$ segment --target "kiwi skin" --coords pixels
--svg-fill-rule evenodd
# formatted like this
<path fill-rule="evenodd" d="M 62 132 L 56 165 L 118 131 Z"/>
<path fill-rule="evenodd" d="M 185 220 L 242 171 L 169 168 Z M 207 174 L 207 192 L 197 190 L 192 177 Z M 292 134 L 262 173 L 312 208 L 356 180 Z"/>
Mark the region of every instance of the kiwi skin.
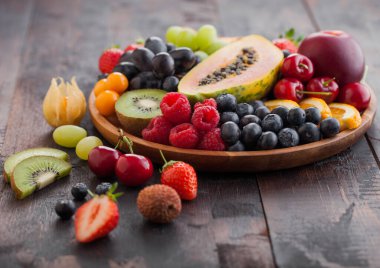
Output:
<path fill-rule="evenodd" d="M 116 111 L 117 116 L 120 123 L 124 130 L 131 134 L 135 136 L 141 137 L 141 133 L 143 129 L 147 127 L 151 119 L 151 118 L 146 119 L 140 118 L 137 121 L 136 118 L 126 116 Z"/>
<path fill-rule="evenodd" d="M 11 187 L 14 192 L 17 199 L 22 199 L 30 195 L 35 191 L 43 188 L 47 186 L 53 182 L 61 178 L 66 176 L 70 173 L 72 168 L 71 164 L 61 159 L 49 156 L 34 156 L 26 159 L 20 162 L 14 169 L 11 175 Z M 38 171 L 41 167 L 57 173 L 55 176 L 47 178 L 49 180 L 40 181 L 26 187 L 28 183 L 32 178 L 26 176 L 30 173 L 34 173 Z"/>

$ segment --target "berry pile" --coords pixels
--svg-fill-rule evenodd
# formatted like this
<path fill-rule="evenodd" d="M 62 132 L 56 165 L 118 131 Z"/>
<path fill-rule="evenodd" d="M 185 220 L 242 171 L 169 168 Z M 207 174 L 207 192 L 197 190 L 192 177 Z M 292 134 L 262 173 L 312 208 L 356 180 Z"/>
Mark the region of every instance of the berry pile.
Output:
<path fill-rule="evenodd" d="M 216 101 L 218 110 L 220 114 L 220 120 L 221 138 L 228 146 L 227 151 L 233 151 L 256 150 L 268 150 L 276 148 L 286 148 L 317 141 L 324 137 L 332 137 L 339 133 L 340 128 L 340 124 L 338 120 L 334 118 L 328 118 L 321 121 L 321 112 L 316 107 L 311 107 L 304 110 L 300 108 L 296 108 L 288 109 L 282 106 L 277 107 L 271 111 L 260 101 L 254 101 L 250 103 L 237 103 L 235 96 L 228 94 L 222 94 L 217 97 Z"/>
<path fill-rule="evenodd" d="M 200 57 L 195 55 L 191 49 L 187 47 L 182 47 L 176 48 L 172 43 L 166 43 L 159 37 L 152 36 L 146 39 L 144 43 L 144 47 L 137 45 L 127 47 L 125 52 L 120 57 L 117 63 L 111 71 L 123 73 L 130 81 L 129 90 L 137 89 L 152 88 L 163 89 L 167 91 L 176 91 L 179 79 L 194 66 L 200 62 Z"/>
<path fill-rule="evenodd" d="M 146 140 L 163 144 L 169 144 L 181 148 L 193 149 L 197 148 L 207 150 L 225 150 L 225 145 L 221 137 L 221 132 L 218 126 L 220 117 L 216 108 L 217 105 L 214 99 L 206 99 L 203 103 L 195 103 L 193 112 L 190 104 L 185 95 L 178 93 L 172 92 L 166 94 L 162 100 L 160 106 L 163 115 L 152 119 L 148 126 L 142 132 L 142 137 Z"/>

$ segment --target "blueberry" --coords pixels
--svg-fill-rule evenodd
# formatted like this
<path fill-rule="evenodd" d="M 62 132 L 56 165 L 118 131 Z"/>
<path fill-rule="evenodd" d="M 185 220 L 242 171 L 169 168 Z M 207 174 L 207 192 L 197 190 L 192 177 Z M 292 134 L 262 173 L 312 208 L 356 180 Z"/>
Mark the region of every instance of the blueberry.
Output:
<path fill-rule="evenodd" d="M 248 103 L 255 109 L 253 110 L 255 110 L 260 107 L 265 106 L 263 102 L 260 100 L 255 100 Z"/>
<path fill-rule="evenodd" d="M 74 214 L 76 209 L 75 204 L 72 200 L 61 200 L 57 201 L 55 208 L 56 213 L 61 219 L 66 220 L 70 219 L 73 215 Z"/>
<path fill-rule="evenodd" d="M 305 122 L 306 116 L 305 112 L 303 109 L 299 108 L 291 108 L 289 112 L 287 118 L 288 123 L 293 126 L 297 126 L 301 125 Z"/>
<path fill-rule="evenodd" d="M 239 124 L 239 116 L 234 112 L 223 112 L 220 117 L 220 119 L 219 123 L 222 124 L 226 122 L 231 121 L 237 124 Z"/>
<path fill-rule="evenodd" d="M 232 111 L 236 111 L 237 101 L 235 96 L 231 94 L 220 94 L 222 95 L 217 96 L 216 100 L 217 104 L 217 107 L 219 112 Z"/>
<path fill-rule="evenodd" d="M 261 125 L 261 121 L 260 118 L 255 115 L 247 115 L 245 116 L 240 119 L 240 123 L 239 124 L 240 128 L 242 128 L 246 125 L 250 123 L 255 123 L 259 125 Z"/>
<path fill-rule="evenodd" d="M 304 144 L 313 142 L 321 140 L 320 139 L 320 131 L 316 125 L 312 123 L 308 122 L 299 127 L 298 132 L 300 139 L 301 143 L 303 143 Z"/>
<path fill-rule="evenodd" d="M 180 73 L 188 71 L 194 64 L 196 60 L 196 58 L 192 50 L 188 48 L 183 47 L 181 48 L 177 48 L 169 52 L 169 53 L 172 57 L 174 59 L 175 65 L 175 69 L 176 73 Z"/>
<path fill-rule="evenodd" d="M 78 183 L 74 185 L 71 190 L 71 194 L 73 195 L 74 199 L 80 201 L 84 200 L 88 193 L 88 188 L 86 184 L 82 183 Z"/>
<path fill-rule="evenodd" d="M 306 122 L 310 122 L 318 125 L 320 123 L 321 119 L 321 113 L 319 109 L 315 107 L 310 107 L 306 109 L 305 110 L 306 118 Z"/>
<path fill-rule="evenodd" d="M 167 47 L 163 40 L 161 38 L 153 36 L 154 37 L 150 37 L 145 41 L 144 46 L 155 54 L 157 54 L 161 52 L 167 52 Z"/>
<path fill-rule="evenodd" d="M 259 139 L 257 143 L 258 147 L 263 150 L 268 150 L 273 149 L 277 146 L 278 140 L 277 136 L 274 132 L 268 131 L 267 132 L 263 132 Z"/>
<path fill-rule="evenodd" d="M 119 63 L 124 62 L 132 62 L 132 55 L 133 51 L 126 51 L 128 52 L 124 52 L 121 56 L 119 60 Z"/>
<path fill-rule="evenodd" d="M 252 147 L 256 146 L 258 140 L 262 133 L 262 129 L 261 128 L 258 124 L 254 123 L 250 123 L 243 127 L 243 128 L 241 136 L 241 139 L 244 145 L 249 148 L 254 148 Z"/>
<path fill-rule="evenodd" d="M 130 84 L 130 88 L 131 90 L 136 89 L 155 88 L 160 89 L 162 84 L 161 80 L 157 79 L 153 73 L 154 72 L 141 72 L 135 77 L 131 80 Z"/>
<path fill-rule="evenodd" d="M 283 127 L 283 122 L 280 116 L 276 114 L 269 114 L 265 116 L 261 124 L 263 131 L 271 131 L 276 133 L 280 131 Z"/>
<path fill-rule="evenodd" d="M 291 54 L 290 51 L 286 50 L 282 50 L 284 57 L 285 58 L 286 58 Z"/>
<path fill-rule="evenodd" d="M 254 109 L 253 108 L 250 104 L 246 103 L 239 103 L 236 108 L 236 112 L 241 119 L 243 116 L 253 114 Z"/>
<path fill-rule="evenodd" d="M 173 51 L 172 50 L 176 49 L 176 46 L 175 45 L 171 43 L 168 43 L 166 44 L 167 52 Z"/>
<path fill-rule="evenodd" d="M 283 106 L 278 106 L 280 107 L 277 107 L 271 111 L 272 114 L 276 114 L 280 116 L 283 122 L 283 124 L 284 126 L 288 124 L 287 118 L 289 111 L 289 109 Z"/>
<path fill-rule="evenodd" d="M 258 107 L 254 112 L 255 115 L 258 116 L 262 121 L 264 117 L 270 113 L 270 110 L 265 106 L 260 106 L 262 107 Z"/>
<path fill-rule="evenodd" d="M 279 131 L 278 136 L 279 144 L 283 147 L 290 147 L 297 146 L 299 143 L 299 136 L 296 130 L 295 130 L 291 128 L 285 128 Z"/>
<path fill-rule="evenodd" d="M 179 82 L 179 79 L 175 76 L 169 76 L 165 78 L 162 85 L 162 89 L 166 90 L 164 91 L 172 92 L 177 91 L 177 87 Z"/>
<path fill-rule="evenodd" d="M 164 52 L 160 52 L 153 57 L 152 62 L 153 68 L 153 72 L 157 78 L 162 79 L 166 77 L 171 76 L 174 74 L 174 61 L 173 59 L 168 53 Z"/>
<path fill-rule="evenodd" d="M 229 121 L 221 125 L 221 136 L 224 142 L 225 142 L 230 145 L 234 144 L 239 140 L 241 132 L 237 124 L 233 122 Z"/>
<path fill-rule="evenodd" d="M 340 130 L 340 125 L 339 121 L 335 118 L 326 118 L 320 122 L 320 130 L 323 136 L 327 138 L 332 137 L 338 134 Z"/>
<path fill-rule="evenodd" d="M 132 53 L 132 61 L 139 70 L 143 72 L 146 71 L 151 71 L 153 68 L 152 64 L 152 60 L 154 56 L 154 53 L 148 49 L 146 48 L 136 48 Z"/>
<path fill-rule="evenodd" d="M 236 143 L 230 146 L 229 146 L 227 150 L 230 151 L 245 151 L 245 147 L 243 143 L 239 141 L 236 142 Z"/>
<path fill-rule="evenodd" d="M 104 182 L 96 186 L 95 193 L 95 194 L 99 195 L 106 194 L 108 190 L 112 187 L 112 184 L 107 182 Z"/>
<path fill-rule="evenodd" d="M 123 74 L 127 77 L 129 81 L 133 79 L 139 72 L 139 71 L 133 62 L 120 62 L 118 65 L 117 64 L 113 70 L 113 72 L 119 72 Z"/>

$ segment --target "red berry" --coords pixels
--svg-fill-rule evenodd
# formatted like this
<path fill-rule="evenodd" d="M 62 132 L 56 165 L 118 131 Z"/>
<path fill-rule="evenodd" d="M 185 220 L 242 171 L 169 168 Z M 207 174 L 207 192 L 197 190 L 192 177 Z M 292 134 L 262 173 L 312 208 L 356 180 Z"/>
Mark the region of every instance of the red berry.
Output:
<path fill-rule="evenodd" d="M 175 189 L 179 195 L 183 200 L 192 200 L 196 198 L 197 194 L 197 186 L 198 188 L 197 180 L 197 176 L 195 171 L 193 167 L 187 163 L 183 162 L 170 161 L 164 165 L 161 175 L 161 183 L 169 186 Z"/>
<path fill-rule="evenodd" d="M 283 76 L 283 77 L 290 78 L 295 78 L 301 81 L 302 82 L 306 82 L 310 80 L 313 76 L 314 72 L 314 68 L 313 64 L 310 59 L 305 56 L 300 54 L 295 53 L 290 55 L 285 59 L 281 68 L 281 72 Z"/>
<path fill-rule="evenodd" d="M 99 70 L 103 73 L 111 73 L 114 68 L 118 63 L 120 58 L 123 53 L 123 50 L 116 48 L 112 48 L 105 50 L 99 59 Z"/>
<path fill-rule="evenodd" d="M 190 122 L 191 114 L 191 106 L 186 96 L 180 93 L 174 92 L 170 92 L 165 95 L 160 103 L 160 107 L 164 117 L 172 123 L 176 125 L 183 123 L 187 123 Z"/>
<path fill-rule="evenodd" d="M 153 118 L 145 129 L 142 130 L 142 135 L 143 139 L 153 142 L 159 143 L 162 144 L 169 144 L 169 137 L 170 131 L 173 127 L 171 123 L 162 116 L 158 116 L 154 118 Z"/>
<path fill-rule="evenodd" d="M 198 102 L 194 105 L 194 110 L 200 107 L 206 106 L 210 106 L 216 108 L 217 108 L 217 104 L 215 100 L 216 99 L 211 98 L 209 99 L 205 99 L 202 103 Z"/>
<path fill-rule="evenodd" d="M 194 127 L 194 126 L 189 123 L 184 123 L 179 125 L 178 125 L 171 130 L 169 138 L 170 144 L 176 147 L 189 149 L 194 148 L 197 146 L 199 139 L 199 135 L 197 131 Z"/>
<path fill-rule="evenodd" d="M 202 137 L 200 142 L 198 148 L 203 150 L 222 151 L 226 149 L 226 146 L 224 142 L 221 137 L 221 132 L 220 128 L 216 128 L 208 132 Z"/>
<path fill-rule="evenodd" d="M 137 49 L 138 48 L 144 47 L 143 46 L 142 44 L 138 44 L 134 43 L 136 44 L 131 44 L 127 46 L 124 50 L 124 52 L 131 51 L 133 51 Z"/>
<path fill-rule="evenodd" d="M 88 157 L 88 165 L 90 169 L 94 174 L 100 178 L 113 177 L 115 173 L 115 166 L 118 159 L 122 154 L 121 152 L 115 149 L 105 146 L 98 146 L 91 150 Z"/>
<path fill-rule="evenodd" d="M 309 97 L 314 97 L 323 99 L 326 103 L 330 103 L 334 101 L 337 97 L 339 92 L 339 88 L 338 84 L 334 81 L 334 78 L 326 77 L 320 77 L 318 78 L 314 78 L 309 81 L 306 88 L 306 91 L 308 91 Z M 310 94 L 310 92 L 316 92 L 316 94 Z M 328 95 L 323 95 L 325 94 L 330 94 Z M 322 93 L 323 94 L 319 94 L 317 93 Z"/>
<path fill-rule="evenodd" d="M 282 50 L 286 50 L 290 52 L 291 53 L 296 53 L 298 49 L 298 48 L 291 40 L 284 38 L 277 38 L 279 39 L 275 39 L 272 41 L 274 45 L 278 47 L 278 48 Z"/>
<path fill-rule="evenodd" d="M 195 110 L 192 116 L 192 117 L 191 121 L 195 128 L 202 131 L 208 131 L 213 129 L 218 125 L 220 117 L 218 112 L 215 107 L 208 106 L 204 106 L 196 109 Z"/>
<path fill-rule="evenodd" d="M 302 94 L 303 89 L 303 85 L 299 80 L 292 78 L 284 78 L 277 82 L 274 89 L 274 94 L 277 99 L 285 99 L 292 100 L 296 102 L 299 102 L 303 97 L 303 92 Z"/>
<path fill-rule="evenodd" d="M 352 105 L 355 107 L 360 111 L 362 111 L 366 109 L 369 105 L 371 98 L 371 94 L 369 89 L 366 85 L 359 82 L 353 82 L 355 83 L 350 83 L 345 85 L 344 87 L 340 89 L 340 92 L 338 97 L 338 101 Z"/>
<path fill-rule="evenodd" d="M 117 177 L 120 182 L 128 186 L 138 186 L 143 184 L 152 177 L 153 173 L 153 166 L 151 160 L 141 155 L 133 154 L 123 154 L 118 160 L 115 167 L 115 172 Z"/>

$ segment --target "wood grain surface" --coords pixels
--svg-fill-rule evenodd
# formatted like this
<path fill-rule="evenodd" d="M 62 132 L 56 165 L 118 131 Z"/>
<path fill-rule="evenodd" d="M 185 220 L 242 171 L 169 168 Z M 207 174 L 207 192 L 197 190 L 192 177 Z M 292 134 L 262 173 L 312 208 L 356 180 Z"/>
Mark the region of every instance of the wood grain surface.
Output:
<path fill-rule="evenodd" d="M 70 187 L 77 182 L 86 182 L 92 190 L 100 181 L 89 171 L 86 162 L 78 160 L 73 150 L 68 150 L 74 167 L 70 176 L 21 201 L 15 199 L 9 187 L 0 178 L 0 267 L 248 267 L 378 267 L 380 262 L 378 251 L 380 247 L 380 175 L 378 161 L 379 118 L 377 118 L 367 138 L 363 138 L 355 145 L 335 157 L 300 168 L 284 171 L 260 173 L 199 173 L 199 196 L 194 202 L 184 202 L 182 215 L 172 224 L 160 226 L 145 221 L 137 211 L 135 201 L 140 188 L 119 187 L 126 194 L 119 199 L 120 213 L 120 224 L 109 236 L 89 245 L 79 245 L 74 238 L 73 221 L 59 221 L 54 212 L 54 205 L 58 199 L 70 198 Z M 363 47 L 369 66 L 368 81 L 376 91 L 380 89 L 378 47 L 378 37 L 380 6 L 377 0 L 308 1 L 194 0 L 167 1 L 139 0 L 118 0 L 106 2 L 99 0 L 29 0 L 0 0 L 0 147 L 1 163 L 10 154 L 30 147 L 43 146 L 57 147 L 51 139 L 51 130 L 42 117 L 41 104 L 52 77 L 61 76 L 68 79 L 75 75 L 80 86 L 88 98 L 96 78 L 98 54 L 105 48 L 113 44 L 125 45 L 136 38 L 154 35 L 162 36 L 169 25 L 187 25 L 195 27 L 205 23 L 215 24 L 221 35 L 230 36 L 257 33 L 272 38 L 293 25 L 303 35 L 322 28 L 339 28 L 353 34 Z M 82 124 L 90 134 L 100 135 L 91 124 L 88 114 Z M 159 182 L 158 166 L 150 184 Z"/>

